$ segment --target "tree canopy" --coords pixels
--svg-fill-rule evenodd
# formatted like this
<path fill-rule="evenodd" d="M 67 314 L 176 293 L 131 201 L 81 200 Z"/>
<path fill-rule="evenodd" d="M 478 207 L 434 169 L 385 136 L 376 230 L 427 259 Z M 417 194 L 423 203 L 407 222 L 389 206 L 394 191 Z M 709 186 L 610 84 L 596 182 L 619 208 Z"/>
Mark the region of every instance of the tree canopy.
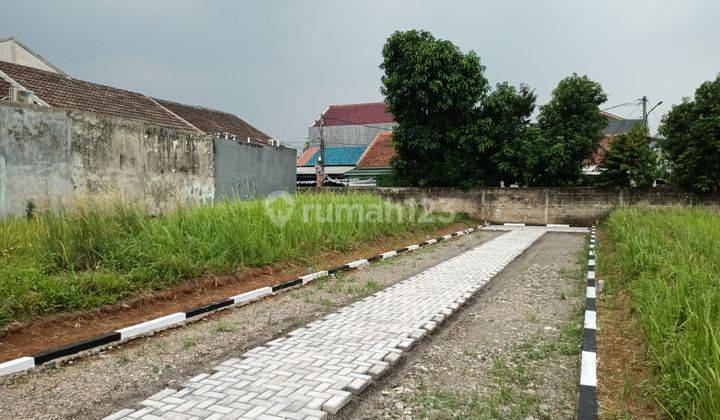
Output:
<path fill-rule="evenodd" d="M 412 30 L 405 32 L 396 32 L 389 37 L 383 49 L 383 61 L 380 67 L 386 72 L 382 77 L 382 90 L 390 109 L 399 125 L 393 132 L 393 143 L 397 151 L 394 167 L 399 178 L 415 182 L 421 186 L 443 186 L 466 185 L 480 181 L 474 168 L 484 163 L 476 160 L 478 153 L 490 146 L 482 135 L 482 122 L 477 118 L 478 112 L 477 106 L 487 94 L 488 86 L 480 60 L 474 52 L 464 53 L 451 42 L 434 38 L 429 32 Z"/>
<path fill-rule="evenodd" d="M 454 186 L 467 187 L 516 183 L 520 185 L 573 185 L 580 179 L 583 161 L 597 149 L 606 120 L 597 107 L 607 99 L 601 86 L 587 77 L 574 74 L 560 82 L 547 105 L 541 107 L 538 126 L 532 125 L 529 120 L 535 109 L 536 94 L 526 85 L 515 87 L 504 81 L 491 90 L 478 56 L 472 51 L 465 53 L 449 41 L 434 38 L 429 32 L 412 30 L 392 33 L 383 48 L 382 77 L 382 91 L 398 125 L 393 134 L 393 144 L 397 152 L 393 165 L 397 182 L 422 186 Z"/>
<path fill-rule="evenodd" d="M 652 186 L 658 172 L 657 165 L 657 153 L 650 147 L 647 130 L 641 125 L 636 125 L 628 132 L 616 136 L 611 140 L 609 149 L 601 166 L 602 170 L 600 177 L 600 184 L 608 186 L 620 186 L 625 187 L 636 186 L 640 188 L 647 188 Z"/>
<path fill-rule="evenodd" d="M 555 144 L 563 144 L 557 148 L 562 154 L 562 159 L 558 160 L 559 166 L 553 168 L 546 181 L 562 185 L 574 184 L 581 178 L 583 162 L 598 148 L 599 140 L 603 137 L 602 130 L 607 123 L 606 119 L 597 108 L 608 99 L 600 84 L 584 76 L 574 74 L 558 82 L 558 86 L 553 90 L 550 101 L 545 105 L 540 107 L 540 112 L 538 118 L 538 124 L 544 135 Z"/>
<path fill-rule="evenodd" d="M 694 100 L 686 99 L 680 104 L 673 106 L 668 114 L 663 117 L 659 132 L 666 138 L 660 144 L 670 164 L 671 180 L 679 186 L 699 192 L 718 192 L 720 188 L 720 74 L 715 80 L 705 82 L 696 90 Z"/>

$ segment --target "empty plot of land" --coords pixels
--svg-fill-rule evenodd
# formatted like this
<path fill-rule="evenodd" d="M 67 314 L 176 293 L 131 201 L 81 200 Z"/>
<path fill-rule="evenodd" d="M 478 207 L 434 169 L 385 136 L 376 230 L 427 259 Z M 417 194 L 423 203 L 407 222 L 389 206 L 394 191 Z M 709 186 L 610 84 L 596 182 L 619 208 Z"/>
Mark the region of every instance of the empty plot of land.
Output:
<path fill-rule="evenodd" d="M 210 320 L 175 330 L 55 369 L 44 369 L 0 383 L 0 411 L 17 418 L 97 418 L 140 403 L 144 404 L 122 413 L 169 415 L 176 409 L 195 410 L 196 417 L 208 417 L 216 414 L 251 417 L 261 414 L 290 418 L 290 414 L 322 417 L 341 408 L 355 394 L 379 378 L 401 353 L 429 330 L 435 330 L 428 343 L 422 342 L 399 366 L 399 371 L 379 381 L 339 414 L 348 417 L 414 414 L 444 415 L 475 415 L 464 405 L 471 401 L 473 410 L 494 399 L 491 382 L 503 369 L 520 383 L 522 392 L 507 384 L 496 385 L 502 392 L 537 393 L 536 397 L 523 397 L 519 409 L 513 401 L 499 407 L 501 413 L 512 414 L 525 413 L 563 417 L 574 410 L 578 344 L 573 342 L 571 308 L 575 302 L 573 280 L 562 270 L 570 270 L 583 241 L 580 235 L 546 234 L 535 247 L 496 279 L 476 300 L 471 299 L 473 287 L 477 288 L 546 231 L 542 228 L 523 228 L 505 234 L 484 246 L 477 246 L 501 233 L 483 232 L 391 261 L 387 261 L 336 279 L 329 279 L 244 308 L 217 315 Z M 340 342 L 363 343 L 361 339 L 377 340 L 383 334 L 399 334 L 400 340 L 394 349 L 384 344 L 361 353 L 371 365 L 357 364 L 366 371 L 344 372 L 341 378 L 323 375 L 334 383 L 322 382 L 295 395 L 304 396 L 288 403 L 263 381 L 235 387 L 249 371 L 243 366 L 254 352 L 266 372 L 281 372 L 270 380 L 285 384 L 289 383 L 282 370 L 270 363 L 291 339 L 305 340 L 314 351 L 346 352 Z M 473 308 L 496 323 L 496 339 L 509 341 L 493 348 L 478 347 L 468 352 L 493 362 L 483 378 L 448 375 L 448 380 L 467 390 L 481 380 L 490 383 L 487 393 L 453 394 L 453 389 L 430 390 L 425 385 L 433 382 L 398 376 L 406 392 L 395 393 L 386 389 L 389 380 L 399 375 L 442 336 L 450 347 L 436 348 L 438 364 L 447 361 L 440 370 L 464 369 L 454 362 L 453 338 L 473 344 L 472 336 L 458 333 L 455 326 Z M 354 323 L 367 321 L 367 302 L 388 297 L 403 289 L 420 297 L 413 312 L 389 299 L 381 316 L 352 334 Z M 454 312 L 463 302 L 473 302 L 437 329 L 439 321 L 436 304 Z M 449 411 L 437 411 L 421 402 L 427 390 Z M 475 308 L 497 286 L 502 285 L 503 297 Z M 474 324 L 487 325 L 483 319 L 471 318 L 463 329 L 478 332 Z M 355 305 L 346 305 L 401 281 L 403 282 Z M 539 367 L 551 362 L 559 365 L 555 377 Z M 287 338 L 267 342 L 311 321 L 310 328 L 301 328 Z M 227 384 L 224 389 L 209 390 L 210 381 L 221 379 Z M 514 369 L 524 369 L 532 357 L 530 376 L 519 375 Z M 260 398 L 260 388 L 274 391 L 271 401 Z M 341 306 L 341 311 L 320 322 L 311 322 Z M 433 372 L 432 363 L 418 364 L 418 369 Z M 520 277 L 503 286 L 503 279 L 513 273 Z M 432 299 L 419 293 L 425 282 Z M 525 382 L 540 370 L 542 379 Z M 455 397 L 454 403 L 443 402 L 443 395 Z M 484 257 L 477 251 L 483 249 L 495 249 Z M 252 407 L 247 402 L 254 399 L 265 401 Z M 509 358 L 507 363 L 495 358 L 495 354 Z M 389 400 L 390 407 L 372 402 Z M 186 378 L 205 372 L 187 383 Z M 324 366 L 331 360 L 319 356 Z M 539 260 L 528 266 L 527 258 Z M 433 312 L 433 320 L 424 319 Z M 530 351 L 536 346 L 543 351 Z"/>
<path fill-rule="evenodd" d="M 238 358 L 232 358 L 215 367 L 212 372 L 200 374 L 186 382 L 181 390 L 167 389 L 140 403 L 143 408 L 119 412 L 117 417 L 137 418 L 146 415 L 174 417 L 183 416 L 206 418 L 220 415 L 235 418 L 256 418 L 263 415 L 273 418 L 325 418 L 328 413 L 335 414 L 356 394 L 362 392 L 372 380 L 381 377 L 406 351 L 450 316 L 495 275 L 544 234 L 544 229 L 529 228 L 514 230 L 427 270 L 307 326 L 249 351 Z"/>
<path fill-rule="evenodd" d="M 577 403 L 579 349 L 584 298 L 583 267 L 578 261 L 585 239 L 582 235 L 548 233 L 541 240 L 501 273 L 445 324 L 409 354 L 384 377 L 339 413 L 341 418 L 424 418 L 575 418 Z"/>
<path fill-rule="evenodd" d="M 179 387 L 187 378 L 207 370 L 229 358 L 234 357 L 362 298 L 410 277 L 498 236 L 502 232 L 478 232 L 416 251 L 397 258 L 376 263 L 362 270 L 323 280 L 247 306 L 221 312 L 203 321 L 122 345 L 99 354 L 74 361 L 71 365 L 64 364 L 40 369 L 13 378 L 0 378 L 0 413 L 9 418 L 78 419 L 96 419 L 133 405 L 167 387 Z"/>

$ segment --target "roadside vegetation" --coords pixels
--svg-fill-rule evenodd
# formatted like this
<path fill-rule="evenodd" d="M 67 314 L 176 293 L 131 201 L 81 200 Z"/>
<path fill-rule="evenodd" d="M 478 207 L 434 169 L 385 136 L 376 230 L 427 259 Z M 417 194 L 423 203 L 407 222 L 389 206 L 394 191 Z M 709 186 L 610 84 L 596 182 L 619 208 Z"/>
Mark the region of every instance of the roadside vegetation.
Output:
<path fill-rule="evenodd" d="M 708 210 L 694 209 L 672 209 L 656 210 L 633 208 L 614 211 L 605 224 L 605 240 L 600 243 L 599 251 L 600 276 L 607 281 L 607 293 L 628 293 L 636 316 L 646 338 L 652 378 L 648 383 L 649 390 L 663 409 L 673 418 L 706 418 L 713 413 L 720 413 L 720 214 Z M 614 328 L 610 324 L 602 328 Z"/>
<path fill-rule="evenodd" d="M 450 41 L 436 38 L 427 31 L 396 31 L 387 39 L 382 52 L 382 91 L 398 125 L 393 132 L 393 143 L 398 155 L 393 161 L 394 175 L 386 182 L 427 187 L 459 186 L 465 188 L 517 183 L 522 186 L 555 186 L 576 185 L 581 181 L 583 163 L 598 147 L 606 120 L 597 108 L 608 99 L 600 84 L 584 76 L 573 74 L 561 80 L 553 91 L 550 101 L 539 109 L 537 126 L 530 123 L 536 107 L 536 94 L 526 85 L 514 86 L 504 81 L 492 88 L 479 57 L 473 50 L 465 53 Z"/>
<path fill-rule="evenodd" d="M 419 208 L 406 204 L 394 205 L 371 193 L 305 193 L 293 196 L 294 203 L 279 199 L 269 204 L 264 200 L 222 202 L 218 204 L 179 208 L 170 213 L 151 216 L 142 205 L 121 200 L 93 199 L 59 210 L 37 210 L 27 219 L 15 218 L 0 220 L 0 326 L 34 316 L 95 307 L 116 302 L 146 292 L 166 288 L 187 279 L 231 272 L 238 268 L 262 266 L 282 262 L 302 261 L 328 251 L 348 251 L 362 244 L 400 233 L 429 231 L 455 221 L 452 217 L 419 219 Z"/>
<path fill-rule="evenodd" d="M 525 84 L 514 86 L 506 81 L 491 85 L 480 58 L 473 50 L 465 52 L 451 41 L 437 38 L 425 30 L 395 31 L 388 37 L 382 51 L 382 93 L 398 125 L 393 131 L 392 142 L 397 154 L 392 163 L 393 172 L 378 181 L 384 186 L 457 187 L 465 188 L 513 185 L 524 187 L 561 186 L 612 186 L 650 188 L 659 179 L 677 188 L 703 193 L 717 193 L 720 188 L 720 75 L 698 87 L 693 98 L 685 98 L 665 115 L 659 128 L 660 137 L 652 138 L 643 126 L 612 138 L 608 151 L 600 144 L 609 116 L 599 109 L 608 99 L 601 85 L 585 75 L 571 74 L 559 81 L 547 103 L 537 107 L 535 90 Z M 582 168 L 598 158 L 601 176 L 585 175 Z M 641 102 L 636 101 L 603 108 L 608 110 Z M 533 114 L 537 115 L 537 125 L 531 122 Z"/>

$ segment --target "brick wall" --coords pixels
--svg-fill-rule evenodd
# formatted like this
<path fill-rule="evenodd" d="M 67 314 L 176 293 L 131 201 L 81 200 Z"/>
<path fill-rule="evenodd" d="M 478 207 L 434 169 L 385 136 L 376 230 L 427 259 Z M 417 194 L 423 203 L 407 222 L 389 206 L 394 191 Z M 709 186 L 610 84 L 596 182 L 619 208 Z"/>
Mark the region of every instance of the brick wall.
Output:
<path fill-rule="evenodd" d="M 685 206 L 702 205 L 720 209 L 720 195 L 701 196 L 667 189 L 638 190 L 632 189 L 566 188 L 492 188 L 465 190 L 446 188 L 368 188 L 363 190 L 373 191 L 392 201 L 417 200 L 427 211 L 440 211 L 465 212 L 472 216 L 494 223 L 512 222 L 534 224 L 559 223 L 583 226 L 590 225 L 607 216 L 612 209 L 621 206 L 638 205 L 652 207 Z"/>

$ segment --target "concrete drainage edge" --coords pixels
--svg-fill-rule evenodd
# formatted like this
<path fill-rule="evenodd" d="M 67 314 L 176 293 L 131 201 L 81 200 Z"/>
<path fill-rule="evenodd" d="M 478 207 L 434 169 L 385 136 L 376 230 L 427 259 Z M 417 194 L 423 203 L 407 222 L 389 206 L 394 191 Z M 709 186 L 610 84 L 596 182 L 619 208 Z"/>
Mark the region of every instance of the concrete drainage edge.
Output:
<path fill-rule="evenodd" d="M 351 262 L 326 270 L 320 271 L 303 276 L 275 285 L 261 288 L 184 311 L 167 315 L 63 346 L 38 353 L 32 356 L 26 356 L 0 363 L 0 377 L 27 371 L 52 361 L 57 362 L 74 358 L 134 339 L 154 334 L 163 330 L 180 326 L 197 321 L 212 313 L 225 309 L 242 306 L 291 288 L 305 285 L 315 280 L 346 271 L 380 260 L 387 259 L 419 249 L 423 247 L 478 231 L 489 223 L 478 225 L 433 239 L 382 253 L 363 259 Z"/>
<path fill-rule="evenodd" d="M 596 230 L 594 225 L 591 229 L 589 245 L 585 312 L 583 330 L 583 337 L 581 353 L 579 398 L 578 407 L 578 420 L 594 420 L 598 418 L 597 386 L 596 319 L 596 289 L 596 271 L 596 260 L 595 256 L 596 236 Z"/>

